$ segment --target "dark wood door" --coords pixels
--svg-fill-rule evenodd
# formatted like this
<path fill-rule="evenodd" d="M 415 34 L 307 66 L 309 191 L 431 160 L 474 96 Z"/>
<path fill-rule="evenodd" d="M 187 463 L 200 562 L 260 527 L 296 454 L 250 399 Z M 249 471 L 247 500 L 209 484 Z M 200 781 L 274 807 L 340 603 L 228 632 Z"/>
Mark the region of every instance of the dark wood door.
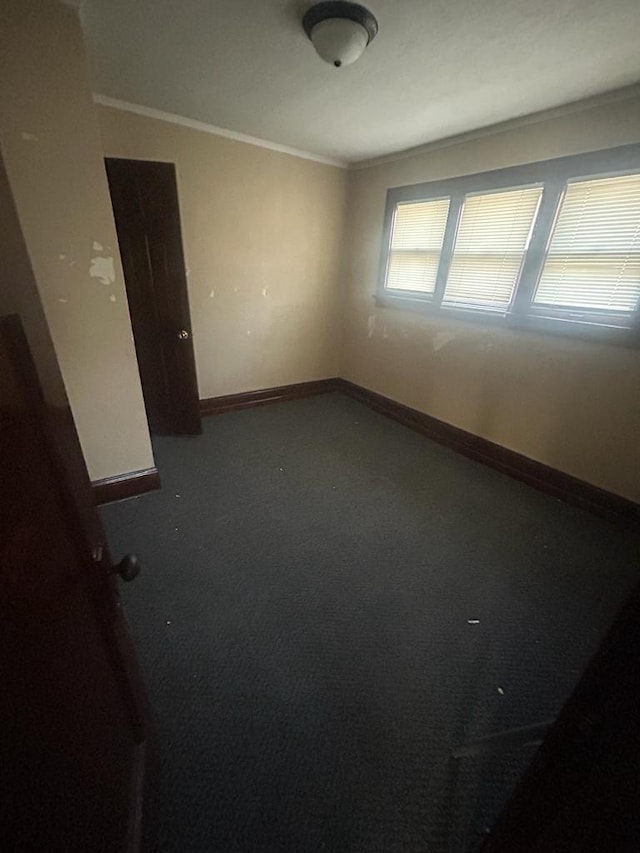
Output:
<path fill-rule="evenodd" d="M 199 402 L 180 222 L 175 168 L 173 164 L 108 158 L 106 166 L 124 273 L 135 344 L 150 431 L 162 434 L 197 434 L 201 432 Z"/>
<path fill-rule="evenodd" d="M 483 853 L 631 853 L 640 851 L 640 587 L 628 601 L 561 712 L 482 849 Z"/>
<path fill-rule="evenodd" d="M 2 482 L 0 524 L 0 653 L 2 676 L 0 694 L 0 849 L 8 851 L 134 851 L 138 844 L 147 734 L 146 704 L 119 599 L 118 589 L 69 410 L 45 403 L 18 316 L 0 318 L 0 469 Z"/>

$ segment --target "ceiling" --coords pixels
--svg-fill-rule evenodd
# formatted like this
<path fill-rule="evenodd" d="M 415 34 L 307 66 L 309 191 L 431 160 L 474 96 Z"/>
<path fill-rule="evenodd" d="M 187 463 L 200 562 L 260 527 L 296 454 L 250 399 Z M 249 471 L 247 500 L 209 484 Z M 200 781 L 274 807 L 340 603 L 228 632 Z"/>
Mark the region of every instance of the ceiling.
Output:
<path fill-rule="evenodd" d="M 640 80 L 640 3 L 636 0 L 367 0 L 380 25 L 379 34 L 356 64 L 338 70 L 319 60 L 300 25 L 302 14 L 313 3 L 294 0 L 85 0 L 81 12 L 89 50 L 94 92 L 346 162 L 369 159 L 622 87 Z"/>

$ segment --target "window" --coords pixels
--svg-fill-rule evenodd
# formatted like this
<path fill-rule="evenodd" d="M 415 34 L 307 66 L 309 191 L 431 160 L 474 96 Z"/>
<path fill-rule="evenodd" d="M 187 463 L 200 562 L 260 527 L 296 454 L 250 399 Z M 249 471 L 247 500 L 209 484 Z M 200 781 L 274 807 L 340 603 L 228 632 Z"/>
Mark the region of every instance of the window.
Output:
<path fill-rule="evenodd" d="M 630 315 L 636 310 L 640 296 L 640 173 L 618 177 L 584 181 L 569 181 L 552 232 L 549 247 L 535 295 L 533 303 L 567 309 Z"/>
<path fill-rule="evenodd" d="M 385 304 L 423 305 L 430 310 L 553 331 L 572 332 L 637 344 L 640 313 L 640 144 L 607 151 L 393 190 L 388 191 L 379 297 Z"/>
<path fill-rule="evenodd" d="M 449 198 L 444 198 L 423 202 L 399 204 L 395 210 L 388 264 L 387 285 L 390 289 L 432 294 L 434 290 L 449 208 Z"/>
<path fill-rule="evenodd" d="M 542 194 L 542 186 L 483 194 L 470 194 L 464 198 L 443 299 L 443 305 L 470 305 L 505 310 L 510 304 L 519 279 L 523 261 L 529 242 L 534 221 Z"/>

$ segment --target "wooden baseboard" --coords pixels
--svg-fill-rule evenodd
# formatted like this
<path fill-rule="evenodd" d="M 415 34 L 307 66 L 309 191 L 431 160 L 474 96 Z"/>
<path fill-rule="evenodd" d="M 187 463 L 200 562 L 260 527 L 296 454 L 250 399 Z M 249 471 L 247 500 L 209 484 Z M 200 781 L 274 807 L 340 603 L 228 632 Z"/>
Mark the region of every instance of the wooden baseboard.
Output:
<path fill-rule="evenodd" d="M 640 527 L 640 505 L 497 444 L 341 378 L 323 379 L 249 392 L 200 400 L 200 414 L 205 416 L 335 391 L 342 392 L 375 410 L 466 456 L 489 466 L 546 493 L 600 516 L 627 526 Z"/>
<path fill-rule="evenodd" d="M 200 399 L 200 412 L 201 416 L 215 415 L 230 411 L 252 407 L 266 405 L 277 402 L 293 400 L 325 393 L 337 390 L 341 380 L 334 378 L 327 378 L 265 389 L 204 399 Z"/>
<path fill-rule="evenodd" d="M 100 505 L 138 496 L 160 488 L 161 484 L 157 468 L 153 467 L 145 470 L 131 472 L 91 482 L 96 504 Z"/>
<path fill-rule="evenodd" d="M 468 432 L 343 379 L 338 379 L 333 390 L 339 390 L 379 412 L 466 456 L 489 466 L 544 492 L 612 521 L 634 527 L 640 527 L 640 505 L 483 438 Z"/>

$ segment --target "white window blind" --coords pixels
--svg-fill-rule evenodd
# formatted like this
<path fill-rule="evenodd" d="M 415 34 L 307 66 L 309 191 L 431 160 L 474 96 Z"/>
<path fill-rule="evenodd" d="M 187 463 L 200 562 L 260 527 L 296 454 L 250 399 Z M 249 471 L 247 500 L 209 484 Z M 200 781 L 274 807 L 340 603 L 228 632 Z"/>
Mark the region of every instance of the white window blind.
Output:
<path fill-rule="evenodd" d="M 540 185 L 510 190 L 467 195 L 464 201 L 443 300 L 444 305 L 473 306 L 505 310 L 509 306 L 519 277 L 543 190 Z"/>
<path fill-rule="evenodd" d="M 387 270 L 386 288 L 391 290 L 410 291 L 433 294 L 437 275 L 450 203 L 449 197 L 426 201 L 398 204 L 395 210 Z"/>
<path fill-rule="evenodd" d="M 640 297 L 640 174 L 619 177 L 569 182 L 561 204 L 534 299 L 534 304 L 568 308 L 631 313 L 637 308 Z"/>

